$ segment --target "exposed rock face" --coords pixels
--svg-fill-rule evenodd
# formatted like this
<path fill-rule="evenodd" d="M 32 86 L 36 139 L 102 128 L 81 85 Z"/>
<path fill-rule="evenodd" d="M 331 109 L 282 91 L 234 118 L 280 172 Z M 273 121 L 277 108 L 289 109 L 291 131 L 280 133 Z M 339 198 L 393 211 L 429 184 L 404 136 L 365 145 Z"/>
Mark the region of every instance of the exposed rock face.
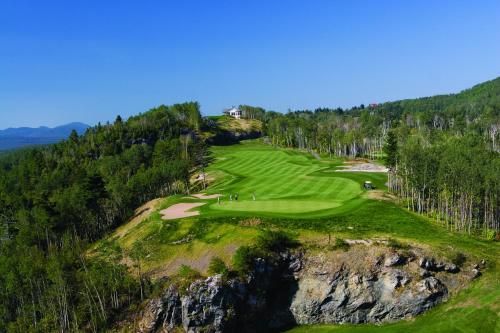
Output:
<path fill-rule="evenodd" d="M 228 331 L 235 316 L 236 296 L 233 289 L 223 284 L 221 280 L 220 276 L 214 276 L 202 281 L 197 281 L 190 285 L 187 295 L 181 297 L 182 319 L 182 324 L 186 332 L 196 332 L 200 331 L 207 332 L 219 332 Z"/>
<path fill-rule="evenodd" d="M 169 332 L 181 328 L 186 332 L 257 332 L 282 330 L 298 324 L 388 322 L 415 316 L 431 308 L 446 298 L 449 291 L 438 275 L 454 276 L 450 272 L 459 269 L 449 264 L 443 264 L 442 272 L 432 276 L 429 270 L 437 271 L 435 259 L 421 258 L 415 262 L 408 261 L 397 253 L 383 254 L 384 261 L 373 260 L 381 254 L 367 255 L 364 262 L 372 263 L 365 266 L 362 262 L 357 266 L 343 262 L 333 262 L 321 255 L 311 257 L 283 253 L 273 260 L 255 259 L 253 271 L 243 278 L 224 280 L 218 275 L 193 282 L 182 296 L 175 286 L 171 286 L 160 299 L 150 301 L 140 324 L 140 332 Z"/>
<path fill-rule="evenodd" d="M 139 328 L 139 332 L 154 332 L 158 329 L 158 325 L 162 319 L 160 317 L 164 310 L 164 306 L 160 299 L 153 299 L 147 304 L 144 313 L 140 322 L 138 326 Z"/>
<path fill-rule="evenodd" d="M 392 253 L 385 258 L 384 265 L 386 267 L 390 267 L 392 266 L 404 264 L 405 260 L 406 259 L 397 253 Z"/>
<path fill-rule="evenodd" d="M 327 323 L 356 323 L 389 321 L 396 320 L 416 315 L 430 308 L 442 300 L 447 295 L 447 289 L 439 280 L 433 277 L 428 277 L 421 281 L 413 283 L 412 278 L 407 272 L 399 269 L 385 268 L 380 271 L 362 275 L 343 268 L 332 275 L 325 275 L 321 277 L 306 277 L 299 280 L 298 289 L 294 296 L 290 308 L 297 323 L 302 324 Z"/>
<path fill-rule="evenodd" d="M 163 328 L 164 331 L 168 332 L 172 330 L 176 327 L 182 324 L 181 309 L 181 300 L 176 287 L 172 285 L 167 290 L 162 298 L 150 300 L 146 307 L 142 319 L 139 323 L 139 332 L 144 333 L 155 332 Z"/>

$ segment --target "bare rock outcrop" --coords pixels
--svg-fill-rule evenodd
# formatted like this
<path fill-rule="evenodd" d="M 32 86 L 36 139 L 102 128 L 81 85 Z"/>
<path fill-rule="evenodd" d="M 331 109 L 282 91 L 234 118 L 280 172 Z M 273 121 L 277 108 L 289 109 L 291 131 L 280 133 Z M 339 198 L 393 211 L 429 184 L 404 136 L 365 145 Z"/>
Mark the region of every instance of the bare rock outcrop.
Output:
<path fill-rule="evenodd" d="M 175 286 L 170 286 L 161 298 L 149 302 L 140 325 L 141 332 L 172 332 L 180 329 L 188 333 L 207 332 L 259 332 L 283 330 L 298 324 L 335 323 L 372 323 L 389 322 L 413 317 L 431 308 L 446 299 L 449 291 L 444 282 L 455 277 L 458 268 L 448 263 L 437 263 L 434 258 L 420 257 L 414 261 L 394 252 L 365 254 L 365 261 L 354 264 L 345 261 L 348 255 L 364 255 L 353 250 L 353 254 L 345 253 L 330 257 L 322 253 L 309 256 L 299 254 L 282 253 L 272 260 L 260 258 L 255 258 L 253 270 L 245 276 L 237 278 L 223 278 L 217 275 L 196 281 L 181 293 Z M 382 262 L 375 260 L 378 256 L 386 259 Z"/>

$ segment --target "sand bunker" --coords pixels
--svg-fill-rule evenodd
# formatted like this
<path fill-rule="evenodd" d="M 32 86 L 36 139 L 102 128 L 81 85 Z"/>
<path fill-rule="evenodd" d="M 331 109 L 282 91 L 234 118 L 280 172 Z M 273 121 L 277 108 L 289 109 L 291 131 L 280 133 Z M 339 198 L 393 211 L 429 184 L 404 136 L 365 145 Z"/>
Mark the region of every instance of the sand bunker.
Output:
<path fill-rule="evenodd" d="M 162 214 L 162 219 L 167 220 L 175 219 L 199 215 L 199 211 L 188 211 L 196 207 L 202 206 L 207 203 L 178 203 L 180 204 L 175 204 L 167 208 L 160 211 L 161 216 Z"/>
<path fill-rule="evenodd" d="M 346 163 L 345 165 L 339 167 L 343 169 L 334 170 L 337 172 L 387 172 L 388 170 L 386 167 L 372 163 L 362 163 L 350 164 Z"/>
<path fill-rule="evenodd" d="M 192 196 L 197 198 L 200 199 L 214 199 L 218 197 L 222 197 L 222 195 L 220 194 L 205 195 L 204 193 L 201 193 L 197 194 L 193 194 Z"/>

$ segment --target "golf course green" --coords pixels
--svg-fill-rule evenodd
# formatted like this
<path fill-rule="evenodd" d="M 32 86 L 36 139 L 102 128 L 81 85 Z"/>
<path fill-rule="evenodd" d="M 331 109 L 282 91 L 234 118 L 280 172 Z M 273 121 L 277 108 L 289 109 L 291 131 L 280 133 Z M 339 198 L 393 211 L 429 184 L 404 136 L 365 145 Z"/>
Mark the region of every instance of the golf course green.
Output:
<path fill-rule="evenodd" d="M 287 216 L 305 213 L 313 213 L 327 216 L 334 209 L 360 201 L 355 199 L 364 193 L 362 186 L 362 179 L 369 180 L 375 179 L 376 183 L 383 186 L 385 174 L 366 174 L 363 179 L 360 174 L 357 179 L 350 173 L 333 172 L 335 168 L 343 162 L 336 159 L 319 160 L 305 153 L 291 150 L 279 149 L 253 141 L 249 141 L 238 145 L 214 147 L 213 152 L 214 163 L 209 166 L 208 171 L 217 173 L 218 179 L 210 188 L 209 193 L 217 193 L 223 195 L 220 201 L 213 203 L 209 206 L 211 210 L 266 213 Z"/>

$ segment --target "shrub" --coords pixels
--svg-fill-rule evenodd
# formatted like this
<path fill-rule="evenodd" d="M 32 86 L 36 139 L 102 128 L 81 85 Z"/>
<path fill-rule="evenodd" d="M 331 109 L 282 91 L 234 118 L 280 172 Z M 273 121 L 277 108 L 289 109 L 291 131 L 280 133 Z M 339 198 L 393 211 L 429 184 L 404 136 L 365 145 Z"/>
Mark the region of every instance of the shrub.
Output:
<path fill-rule="evenodd" d="M 452 263 L 460 267 L 465 263 L 466 259 L 466 255 L 460 252 L 456 252 L 451 259 Z"/>
<path fill-rule="evenodd" d="M 266 230 L 258 237 L 256 246 L 263 251 L 267 253 L 278 253 L 283 251 L 289 248 L 295 247 L 299 245 L 298 241 L 288 234 L 282 231 L 272 231 Z"/>
<path fill-rule="evenodd" d="M 340 238 L 336 238 L 335 241 L 334 246 L 333 244 L 333 249 L 340 249 L 344 251 L 346 251 L 348 250 L 350 246 L 344 239 Z"/>
<path fill-rule="evenodd" d="M 254 247 L 244 246 L 240 247 L 236 252 L 233 258 L 233 266 L 235 270 L 240 273 L 248 273 L 253 269 L 254 259 L 258 257 L 269 259 L 276 258 L 276 254 L 281 252 L 289 248 L 295 247 L 299 245 L 298 241 L 288 234 L 282 231 L 275 231 L 265 230 L 258 238 Z"/>
<path fill-rule="evenodd" d="M 178 279 L 179 290 L 181 293 L 187 289 L 191 283 L 198 279 L 202 278 L 202 277 L 201 273 L 187 265 L 182 265 L 179 269 L 176 279 L 177 281 Z"/>
<path fill-rule="evenodd" d="M 208 274 L 213 275 L 218 274 L 227 275 L 228 271 L 229 271 L 227 266 L 223 260 L 221 258 L 217 257 L 213 257 L 210 262 L 208 270 Z"/>
<path fill-rule="evenodd" d="M 247 246 L 241 246 L 236 252 L 233 257 L 233 266 L 236 271 L 242 273 L 247 273 L 251 271 L 253 267 L 254 260 L 258 255 L 258 251 L 254 248 Z"/>
<path fill-rule="evenodd" d="M 488 229 L 484 231 L 485 238 L 490 241 L 494 241 L 496 238 L 496 231 L 494 230 Z"/>
<path fill-rule="evenodd" d="M 407 249 L 410 247 L 406 244 L 404 244 L 400 242 L 397 240 L 390 238 L 389 240 L 388 238 L 387 246 L 395 250 L 398 249 Z"/>
<path fill-rule="evenodd" d="M 202 276 L 201 275 L 198 271 L 187 265 L 181 265 L 178 272 L 178 276 L 181 278 L 194 279 L 199 278 Z"/>

